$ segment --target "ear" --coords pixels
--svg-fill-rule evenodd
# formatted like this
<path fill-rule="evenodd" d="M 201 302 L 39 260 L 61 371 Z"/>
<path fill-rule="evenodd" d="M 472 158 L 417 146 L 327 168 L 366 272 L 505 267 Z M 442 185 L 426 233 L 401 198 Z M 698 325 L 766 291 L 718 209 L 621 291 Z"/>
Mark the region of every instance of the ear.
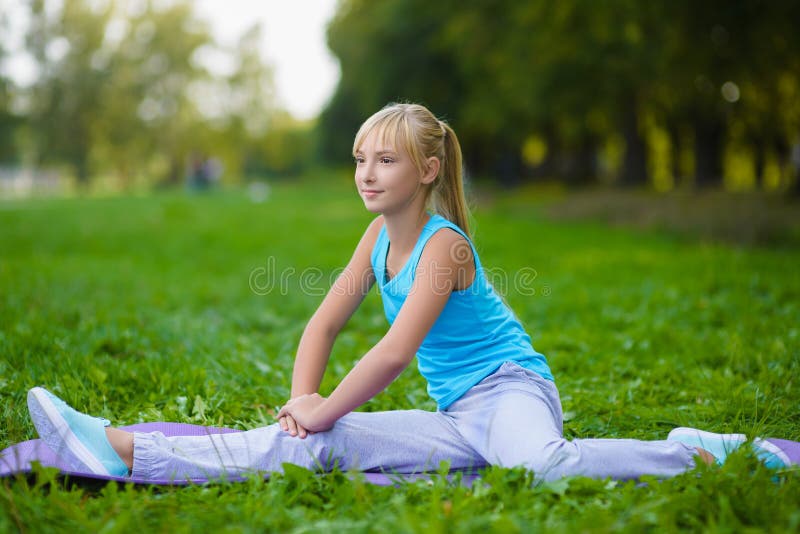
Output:
<path fill-rule="evenodd" d="M 441 163 L 437 157 L 429 157 L 426 161 L 426 168 L 421 178 L 421 182 L 424 184 L 429 184 L 433 182 L 436 178 L 439 172 Z"/>

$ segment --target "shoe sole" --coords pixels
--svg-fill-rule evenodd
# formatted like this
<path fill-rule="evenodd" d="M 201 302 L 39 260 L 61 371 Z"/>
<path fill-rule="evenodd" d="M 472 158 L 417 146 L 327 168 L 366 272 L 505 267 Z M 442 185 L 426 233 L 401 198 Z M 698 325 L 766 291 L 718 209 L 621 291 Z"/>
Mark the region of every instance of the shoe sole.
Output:
<path fill-rule="evenodd" d="M 43 388 L 35 387 L 28 392 L 27 400 L 29 411 L 35 427 L 40 437 L 57 455 L 62 456 L 75 468 L 85 468 L 96 474 L 109 476 L 110 474 L 104 466 L 87 448 L 74 433 L 46 392 Z"/>
<path fill-rule="evenodd" d="M 706 449 L 713 448 L 713 445 L 721 440 L 726 454 L 731 453 L 747 440 L 746 434 L 719 434 L 686 427 L 679 427 L 672 430 L 668 435 L 667 440 L 674 440 L 679 436 L 684 436 L 692 438 L 698 438 L 700 447 Z M 707 443 L 709 446 L 708 448 L 703 445 Z"/>
<path fill-rule="evenodd" d="M 709 432 L 686 427 L 679 427 L 672 430 L 668 435 L 668 440 L 677 436 L 698 437 L 701 441 L 706 440 L 713 442 L 721 440 L 725 441 L 742 442 L 746 441 L 746 434 L 722 434 Z"/>

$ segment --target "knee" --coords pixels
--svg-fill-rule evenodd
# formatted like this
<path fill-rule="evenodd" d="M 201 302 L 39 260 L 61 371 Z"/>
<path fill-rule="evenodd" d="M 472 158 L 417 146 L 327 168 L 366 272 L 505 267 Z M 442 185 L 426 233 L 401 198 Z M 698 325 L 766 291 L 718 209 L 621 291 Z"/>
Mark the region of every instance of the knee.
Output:
<path fill-rule="evenodd" d="M 534 455 L 529 464 L 529 468 L 534 471 L 537 477 L 541 477 L 546 478 L 553 473 L 559 470 L 561 464 L 569 457 L 572 452 L 571 444 L 566 440 L 562 438 L 548 443 L 543 446 L 538 453 Z"/>
<path fill-rule="evenodd" d="M 330 469 L 330 463 L 331 449 L 324 433 L 310 434 L 304 438 L 294 436 L 278 428 L 277 431 L 267 436 L 265 451 L 266 463 L 270 464 L 271 470 L 282 471 L 282 464 L 287 463 L 315 471 L 326 471 Z"/>
<path fill-rule="evenodd" d="M 500 464 L 506 467 L 524 467 L 534 472 L 537 477 L 547 477 L 547 474 L 559 469 L 558 468 L 570 454 L 570 445 L 567 440 L 560 438 L 533 446 L 521 447 L 505 457 L 500 459 Z"/>

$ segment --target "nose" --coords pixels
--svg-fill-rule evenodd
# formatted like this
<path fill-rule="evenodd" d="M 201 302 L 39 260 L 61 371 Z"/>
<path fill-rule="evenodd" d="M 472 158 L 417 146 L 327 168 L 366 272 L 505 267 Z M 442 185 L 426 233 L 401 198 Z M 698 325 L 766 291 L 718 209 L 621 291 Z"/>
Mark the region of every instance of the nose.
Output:
<path fill-rule="evenodd" d="M 365 164 L 356 169 L 356 177 L 358 181 L 366 184 L 374 182 L 375 178 L 374 177 L 373 168 L 371 165 Z"/>

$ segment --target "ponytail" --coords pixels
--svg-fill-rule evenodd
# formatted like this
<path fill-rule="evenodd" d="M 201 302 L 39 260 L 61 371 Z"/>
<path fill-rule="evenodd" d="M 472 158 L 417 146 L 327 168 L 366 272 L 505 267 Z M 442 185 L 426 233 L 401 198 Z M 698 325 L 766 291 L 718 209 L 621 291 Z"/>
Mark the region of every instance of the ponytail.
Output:
<path fill-rule="evenodd" d="M 443 134 L 443 156 L 440 167 L 440 172 L 432 192 L 434 210 L 442 216 L 454 223 L 465 232 L 468 237 L 472 238 L 469 227 L 469 212 L 464 191 L 462 154 L 459 142 L 455 133 L 451 127 L 443 121 L 439 121 Z"/>

